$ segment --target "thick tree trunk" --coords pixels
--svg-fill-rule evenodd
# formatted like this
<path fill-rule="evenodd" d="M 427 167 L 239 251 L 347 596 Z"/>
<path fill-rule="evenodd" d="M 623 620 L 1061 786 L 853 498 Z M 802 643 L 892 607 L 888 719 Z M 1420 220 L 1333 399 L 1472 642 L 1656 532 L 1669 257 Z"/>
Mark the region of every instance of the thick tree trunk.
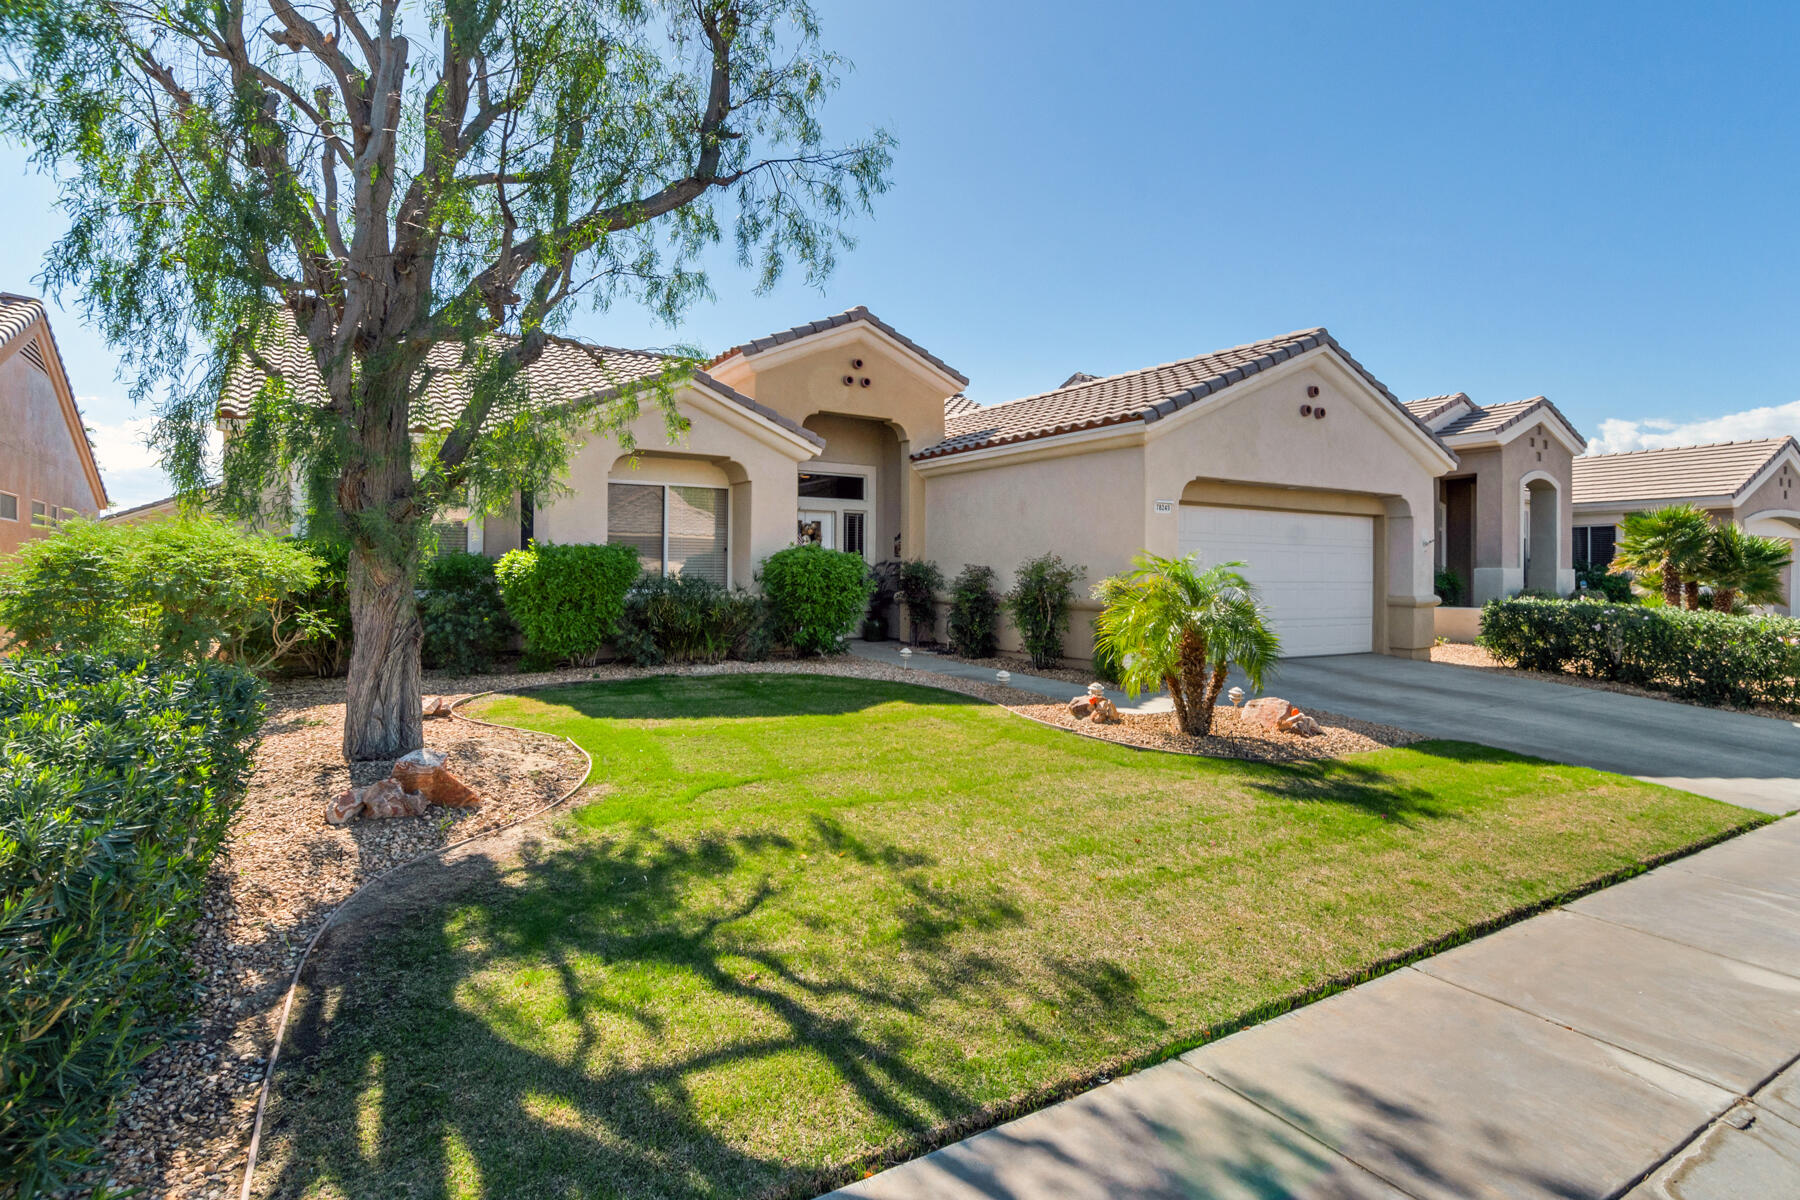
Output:
<path fill-rule="evenodd" d="M 386 563 L 374 547 L 353 546 L 349 564 L 348 594 L 354 641 L 348 679 L 343 752 L 349 761 L 383 760 L 399 757 L 423 745 L 420 648 L 422 632 L 417 610 L 410 554 L 400 563 Z"/>
<path fill-rule="evenodd" d="M 1213 713 L 1209 668 L 1207 663 L 1205 639 L 1190 635 L 1183 638 L 1179 653 L 1179 664 L 1182 687 L 1186 702 L 1180 715 L 1182 732 L 1194 737 L 1204 737 L 1210 735 Z"/>
<path fill-rule="evenodd" d="M 1685 606 L 1690 610 L 1698 610 L 1700 606 L 1700 587 L 1697 581 L 1689 580 L 1684 582 L 1685 596 Z"/>
<path fill-rule="evenodd" d="M 1712 606 L 1715 611 L 1725 613 L 1730 613 L 1734 606 L 1737 594 L 1735 589 L 1715 587 L 1712 596 Z"/>

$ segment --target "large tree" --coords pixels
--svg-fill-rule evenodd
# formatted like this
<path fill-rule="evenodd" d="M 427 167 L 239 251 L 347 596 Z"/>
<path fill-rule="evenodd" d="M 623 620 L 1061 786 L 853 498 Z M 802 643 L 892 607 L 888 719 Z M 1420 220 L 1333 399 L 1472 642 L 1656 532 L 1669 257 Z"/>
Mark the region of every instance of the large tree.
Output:
<path fill-rule="evenodd" d="M 349 758 L 389 758 L 421 744 L 419 629 L 413 598 L 422 531 L 446 507 L 501 508 L 515 495 L 553 492 L 577 430 L 621 432 L 651 395 L 680 428 L 668 398 L 688 360 L 649 375 L 621 370 L 617 386 L 594 395 L 535 397 L 532 367 L 546 352 L 584 353 L 559 334 L 576 299 L 642 301 L 670 320 L 708 288 L 699 258 L 729 230 L 739 261 L 769 284 L 791 263 L 821 279 L 846 241 L 842 225 L 885 187 L 889 141 L 882 131 L 843 146 L 827 144 L 818 119 L 841 68 L 801 0 L 0 0 L 0 128 L 27 141 L 58 175 L 70 229 L 50 254 L 46 282 L 73 288 L 127 361 L 143 397 L 160 397 L 155 443 L 184 493 L 210 488 L 228 510 L 265 509 L 302 481 L 312 516 L 349 540 L 353 631 L 345 743 Z M 228 381 L 246 407 L 216 462 L 206 447 Z"/>

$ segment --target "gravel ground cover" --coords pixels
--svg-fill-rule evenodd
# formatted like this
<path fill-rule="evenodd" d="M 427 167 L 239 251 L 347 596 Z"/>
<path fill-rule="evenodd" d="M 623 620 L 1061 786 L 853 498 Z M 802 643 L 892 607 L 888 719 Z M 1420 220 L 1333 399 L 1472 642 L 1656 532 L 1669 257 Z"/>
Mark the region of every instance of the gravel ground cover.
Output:
<path fill-rule="evenodd" d="M 1424 739 L 1420 733 L 1323 712 L 1308 712 L 1320 723 L 1323 733 L 1309 737 L 1248 727 L 1237 710 L 1220 706 L 1215 710 L 1212 735 L 1199 739 L 1176 731 L 1171 713 L 1122 713 L 1119 725 L 1099 724 L 1072 716 L 1066 705 L 1038 704 L 1014 706 L 1016 711 L 1029 718 L 1073 730 L 1081 735 L 1145 748 L 1211 757 L 1227 757 L 1266 762 L 1293 762 L 1336 757 L 1410 744 Z"/>
<path fill-rule="evenodd" d="M 418 818 L 327 826 L 321 817 L 325 802 L 348 786 L 371 783 L 391 772 L 391 762 L 346 765 L 341 758 L 343 679 L 302 679 L 275 683 L 254 775 L 213 879 L 191 958 L 198 1003 L 191 1035 L 148 1060 L 139 1086 L 127 1098 L 107 1147 L 111 1181 L 150 1197 L 217 1199 L 236 1195 L 277 1010 L 300 954 L 329 913 L 367 879 L 424 853 L 502 826 L 555 800 L 586 770 L 583 757 L 559 738 L 454 719 L 427 721 L 425 744 L 446 754 L 448 768 L 485 797 L 479 809 L 432 809 Z M 426 694 L 458 695 L 655 674 L 818 673 L 930 684 L 1000 704 L 1036 703 L 1036 693 L 846 658 L 655 669 L 608 667 L 470 677 L 428 677 Z"/>
<path fill-rule="evenodd" d="M 1494 671 L 1498 673 L 1602 691 L 1608 691 L 1697 707 L 1713 707 L 1686 700 L 1668 691 L 1652 689 L 1620 682 L 1592 678 L 1568 672 L 1549 672 L 1523 669 L 1507 666 L 1482 647 L 1470 644 L 1447 643 L 1434 646 L 1431 652 L 1431 662 Z M 1747 708 L 1725 706 L 1727 710 L 1788 722 L 1796 719 L 1793 712 L 1775 706 L 1760 705 Z"/>

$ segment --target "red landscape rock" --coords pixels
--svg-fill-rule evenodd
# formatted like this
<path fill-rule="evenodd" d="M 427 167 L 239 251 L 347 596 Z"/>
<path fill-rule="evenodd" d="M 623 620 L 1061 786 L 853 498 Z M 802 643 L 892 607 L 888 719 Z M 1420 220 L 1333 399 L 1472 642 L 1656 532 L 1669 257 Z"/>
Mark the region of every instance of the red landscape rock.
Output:
<path fill-rule="evenodd" d="M 396 760 L 392 778 L 407 791 L 422 794 L 429 802 L 449 807 L 465 808 L 480 805 L 481 797 L 447 770 L 442 753 L 423 748 Z"/>
<path fill-rule="evenodd" d="M 1276 697 L 1260 697 L 1249 701 L 1243 706 L 1241 719 L 1246 727 L 1271 732 L 1278 731 L 1280 722 L 1293 707 L 1286 700 Z"/>

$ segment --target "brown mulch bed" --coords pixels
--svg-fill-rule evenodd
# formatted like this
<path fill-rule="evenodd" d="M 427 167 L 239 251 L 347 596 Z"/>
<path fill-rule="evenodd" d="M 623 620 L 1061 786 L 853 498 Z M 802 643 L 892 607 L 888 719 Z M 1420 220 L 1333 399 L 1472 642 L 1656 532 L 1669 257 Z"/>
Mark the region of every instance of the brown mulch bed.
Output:
<path fill-rule="evenodd" d="M 1607 691 L 1696 707 L 1715 707 L 1688 700 L 1667 691 L 1579 675 L 1572 672 L 1550 672 L 1508 667 L 1481 646 L 1458 643 L 1434 645 L 1431 651 L 1431 662 L 1492 671 L 1503 674 L 1601 691 Z M 1724 706 L 1724 710 L 1793 723 L 1797 713 L 1771 705 L 1759 705 L 1746 708 Z"/>
<path fill-rule="evenodd" d="M 1423 734 L 1319 711 L 1308 712 L 1323 727 L 1321 735 L 1307 736 L 1248 728 L 1235 708 L 1215 707 L 1211 736 L 1196 739 L 1175 730 L 1173 714 L 1122 712 L 1120 724 L 1100 724 L 1073 716 L 1066 705 L 1038 704 L 1013 706 L 1020 715 L 1073 730 L 1083 735 L 1139 747 L 1209 757 L 1227 757 L 1279 763 L 1337 757 L 1423 741 Z"/>

